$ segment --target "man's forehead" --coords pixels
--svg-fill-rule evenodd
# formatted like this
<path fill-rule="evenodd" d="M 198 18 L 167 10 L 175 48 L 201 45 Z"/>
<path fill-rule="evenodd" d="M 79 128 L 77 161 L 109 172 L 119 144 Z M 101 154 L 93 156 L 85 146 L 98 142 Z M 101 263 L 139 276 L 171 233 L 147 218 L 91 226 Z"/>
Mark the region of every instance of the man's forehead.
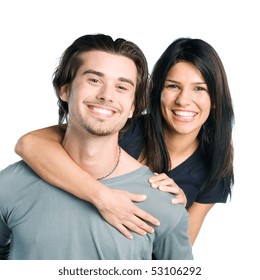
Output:
<path fill-rule="evenodd" d="M 133 80 L 134 84 L 136 84 L 137 76 L 137 69 L 134 61 L 127 57 L 120 54 L 116 54 L 103 51 L 95 50 L 91 50 L 81 54 L 81 59 L 83 60 L 83 64 L 80 68 L 82 73 L 87 71 L 91 72 L 96 72 L 102 74 L 105 76 L 124 77 L 124 78 Z"/>

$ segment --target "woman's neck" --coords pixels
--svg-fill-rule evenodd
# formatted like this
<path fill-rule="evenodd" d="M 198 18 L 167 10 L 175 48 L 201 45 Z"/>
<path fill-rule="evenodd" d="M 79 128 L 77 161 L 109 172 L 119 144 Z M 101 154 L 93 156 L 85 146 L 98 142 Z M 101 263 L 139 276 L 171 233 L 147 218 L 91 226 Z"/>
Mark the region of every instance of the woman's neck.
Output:
<path fill-rule="evenodd" d="M 176 134 L 172 132 L 171 133 L 165 129 L 164 133 L 164 137 L 168 152 L 170 157 L 171 165 L 171 169 L 175 168 L 191 156 L 195 151 L 198 148 L 199 142 L 197 138 L 197 134 L 195 135 L 189 134 L 183 135 L 185 134 Z"/>

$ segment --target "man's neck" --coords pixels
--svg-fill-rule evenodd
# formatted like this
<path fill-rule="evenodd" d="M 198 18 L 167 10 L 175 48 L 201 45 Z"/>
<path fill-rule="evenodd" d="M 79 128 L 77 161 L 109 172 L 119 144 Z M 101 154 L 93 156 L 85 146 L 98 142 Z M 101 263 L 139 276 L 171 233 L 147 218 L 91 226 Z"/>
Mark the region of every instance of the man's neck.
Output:
<path fill-rule="evenodd" d="M 80 135 L 67 131 L 64 138 L 62 144 L 65 149 L 70 156 L 82 169 L 86 171 L 91 175 L 96 178 L 100 178 L 105 176 L 111 172 L 118 163 L 119 166 L 119 154 L 118 135 L 116 134 L 111 135 L 107 136 L 95 136 L 86 134 Z"/>

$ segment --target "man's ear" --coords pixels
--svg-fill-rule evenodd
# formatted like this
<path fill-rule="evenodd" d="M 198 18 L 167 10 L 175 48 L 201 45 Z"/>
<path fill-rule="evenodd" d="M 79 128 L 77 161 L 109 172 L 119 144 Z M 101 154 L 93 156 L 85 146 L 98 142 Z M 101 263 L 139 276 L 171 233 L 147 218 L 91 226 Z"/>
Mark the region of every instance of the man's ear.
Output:
<path fill-rule="evenodd" d="M 63 100 L 61 101 L 68 102 L 69 98 L 69 88 L 68 84 L 64 85 L 63 85 L 60 90 L 60 98 Z"/>
<path fill-rule="evenodd" d="M 135 108 L 134 104 L 132 104 L 129 114 L 128 118 L 132 118 Z"/>

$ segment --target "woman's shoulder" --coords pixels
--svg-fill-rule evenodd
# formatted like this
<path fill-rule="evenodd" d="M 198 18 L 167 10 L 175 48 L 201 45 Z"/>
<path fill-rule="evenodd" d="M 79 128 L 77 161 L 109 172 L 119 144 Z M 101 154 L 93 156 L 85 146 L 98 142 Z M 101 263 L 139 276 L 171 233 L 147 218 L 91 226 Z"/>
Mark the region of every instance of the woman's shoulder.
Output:
<path fill-rule="evenodd" d="M 138 160 L 138 158 L 141 153 L 143 146 L 144 126 L 145 120 L 145 116 L 142 116 L 137 119 L 133 121 L 132 122 L 130 126 L 125 133 L 119 140 L 119 143 L 122 148 L 133 157 Z"/>
<path fill-rule="evenodd" d="M 176 183 L 180 187 L 182 188 L 186 195 L 188 202 L 188 207 L 195 201 L 201 203 L 212 203 L 225 202 L 227 198 L 223 192 L 224 188 L 222 180 L 213 187 L 201 189 L 207 177 L 209 171 L 203 155 L 199 148 L 193 153 L 193 154 L 177 167 L 169 171 L 168 176 L 172 178 Z"/>
<path fill-rule="evenodd" d="M 139 134 L 142 130 L 143 132 L 145 124 L 147 117 L 147 115 L 141 115 L 139 118 L 132 120 L 130 125 L 126 132 L 123 136 L 123 137 L 128 136 L 132 134 L 138 135 L 136 134 Z"/>

